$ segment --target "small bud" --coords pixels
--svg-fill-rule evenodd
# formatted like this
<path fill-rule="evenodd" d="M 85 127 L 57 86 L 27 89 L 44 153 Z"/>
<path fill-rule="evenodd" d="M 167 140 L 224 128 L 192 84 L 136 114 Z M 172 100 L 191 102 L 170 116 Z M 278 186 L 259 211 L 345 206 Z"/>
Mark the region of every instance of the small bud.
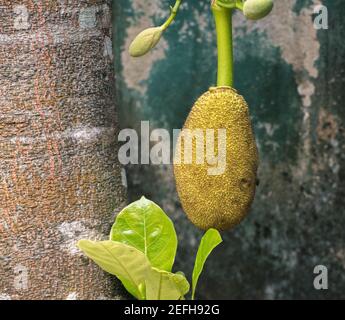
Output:
<path fill-rule="evenodd" d="M 151 28 L 145 29 L 145 30 L 138 34 L 131 44 L 129 48 L 129 52 L 132 57 L 139 57 L 144 55 L 157 45 L 160 39 L 163 32 L 163 28 L 161 27 L 153 27 Z"/>
<path fill-rule="evenodd" d="M 268 15 L 271 11 L 273 7 L 273 1 L 271 0 L 248 0 L 244 2 L 243 11 L 243 12 L 247 19 L 256 20 L 263 18 Z"/>

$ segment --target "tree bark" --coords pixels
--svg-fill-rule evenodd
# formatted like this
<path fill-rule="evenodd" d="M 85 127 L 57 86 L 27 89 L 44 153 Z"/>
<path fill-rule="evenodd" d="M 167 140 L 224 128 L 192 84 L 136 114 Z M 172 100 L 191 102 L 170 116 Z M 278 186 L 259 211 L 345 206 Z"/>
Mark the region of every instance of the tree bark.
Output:
<path fill-rule="evenodd" d="M 125 189 L 121 181 L 121 168 L 117 161 L 117 148 L 116 144 L 117 120 L 113 94 L 114 90 L 113 59 L 111 40 L 111 1 L 99 0 L 20 0 L 0 0 L 0 262 L 0 299 L 98 299 L 119 297 L 120 290 L 110 277 L 81 255 L 75 246 L 77 240 L 82 238 L 99 239 L 106 237 L 114 218 L 113 214 L 125 204 Z"/>

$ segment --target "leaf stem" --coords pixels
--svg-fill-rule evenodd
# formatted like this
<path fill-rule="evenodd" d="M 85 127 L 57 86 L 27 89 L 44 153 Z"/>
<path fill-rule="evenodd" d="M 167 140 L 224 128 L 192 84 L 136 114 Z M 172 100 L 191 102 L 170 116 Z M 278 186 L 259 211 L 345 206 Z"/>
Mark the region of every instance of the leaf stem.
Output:
<path fill-rule="evenodd" d="M 180 6 L 182 2 L 182 0 L 176 0 L 174 7 L 170 7 L 171 9 L 171 14 L 164 24 L 161 26 L 163 29 L 163 31 L 167 29 L 174 20 L 178 12 Z"/>
<path fill-rule="evenodd" d="M 233 86 L 233 51 L 232 28 L 232 9 L 218 6 L 216 3 L 213 3 L 211 7 L 215 20 L 217 37 L 218 55 L 218 67 L 217 82 L 217 86 Z"/>

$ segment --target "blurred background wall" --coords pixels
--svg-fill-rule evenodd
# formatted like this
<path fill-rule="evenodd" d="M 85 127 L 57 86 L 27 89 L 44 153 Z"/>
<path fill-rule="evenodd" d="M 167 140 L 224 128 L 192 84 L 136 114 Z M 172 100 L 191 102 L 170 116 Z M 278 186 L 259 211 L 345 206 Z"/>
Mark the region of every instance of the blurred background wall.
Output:
<path fill-rule="evenodd" d="M 261 159 L 259 175 L 260 183 L 250 215 L 240 226 L 223 234 L 224 242 L 216 251 L 208 262 L 198 290 L 198 298 L 225 299 L 345 298 L 345 170 L 344 161 L 345 135 L 344 131 L 345 111 L 345 28 L 343 22 L 345 7 L 342 0 L 275 0 L 275 7 L 271 15 L 259 22 L 247 22 L 241 13 L 236 13 L 234 19 L 235 51 L 235 86 L 249 103 Z M 140 128 L 140 120 L 149 120 L 152 128 L 181 128 L 195 100 L 216 81 L 216 46 L 213 19 L 209 9 L 210 1 L 185 1 L 175 23 L 171 26 L 158 46 L 153 52 L 140 59 L 130 58 L 127 52 L 128 46 L 138 32 L 147 27 L 160 24 L 167 17 L 172 0 L 115 0 L 115 44 L 117 95 L 120 106 L 120 122 L 123 128 Z M 171 166 L 127 166 L 129 200 L 133 201 L 144 195 L 162 206 L 175 223 L 180 242 L 175 270 L 185 270 L 189 276 L 201 233 L 185 217 L 177 197 Z M 329 29 L 316 31 L 313 26 L 313 7 L 318 4 L 327 5 L 329 16 Z M 329 272 L 329 290 L 315 291 L 313 268 L 319 264 L 325 265 Z"/>

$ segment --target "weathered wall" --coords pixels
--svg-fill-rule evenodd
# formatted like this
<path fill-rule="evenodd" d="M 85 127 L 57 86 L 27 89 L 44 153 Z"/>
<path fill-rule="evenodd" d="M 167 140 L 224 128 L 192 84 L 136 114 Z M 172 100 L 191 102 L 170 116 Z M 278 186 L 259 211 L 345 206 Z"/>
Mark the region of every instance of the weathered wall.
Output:
<path fill-rule="evenodd" d="M 199 298 L 345 298 L 345 238 L 344 234 L 345 212 L 344 114 L 345 28 L 343 24 L 345 9 L 342 0 L 276 0 L 274 10 L 269 17 L 259 22 L 247 22 L 239 13 L 234 17 L 236 87 L 245 97 L 249 103 L 261 156 L 260 183 L 250 216 L 237 229 L 223 234 L 225 242 L 211 258 L 200 282 Z M 176 21 L 154 52 L 138 60 L 129 58 L 127 49 L 135 34 L 145 27 L 161 22 L 167 13 L 172 0 L 116 0 L 116 62 L 119 75 L 117 91 L 121 108 L 121 123 L 123 127 L 138 127 L 140 120 L 150 120 L 152 127 L 180 128 L 196 98 L 215 82 L 215 37 L 213 23 L 209 10 L 209 1 L 186 1 Z M 190 272 L 200 233 L 187 220 L 181 209 L 175 191 L 173 176 L 170 166 L 134 166 L 127 169 L 131 201 L 143 194 L 161 204 L 177 224 L 180 245 L 178 253 L 177 268 Z M 323 264 L 329 268 L 329 291 L 318 291 L 313 288 L 313 269 L 316 264 Z M 313 28 L 313 7 L 320 2 L 329 8 L 329 29 L 317 31 Z"/>
<path fill-rule="evenodd" d="M 100 239 L 107 236 L 114 218 L 112 212 L 124 206 L 124 190 L 121 181 L 120 166 L 117 162 L 116 151 L 117 116 L 114 101 L 114 77 L 111 44 L 111 2 L 102 0 L 78 1 L 62 1 L 0 0 L 0 299 L 96 299 L 120 297 L 123 289 L 118 284 L 78 251 L 75 245 L 79 238 Z"/>

